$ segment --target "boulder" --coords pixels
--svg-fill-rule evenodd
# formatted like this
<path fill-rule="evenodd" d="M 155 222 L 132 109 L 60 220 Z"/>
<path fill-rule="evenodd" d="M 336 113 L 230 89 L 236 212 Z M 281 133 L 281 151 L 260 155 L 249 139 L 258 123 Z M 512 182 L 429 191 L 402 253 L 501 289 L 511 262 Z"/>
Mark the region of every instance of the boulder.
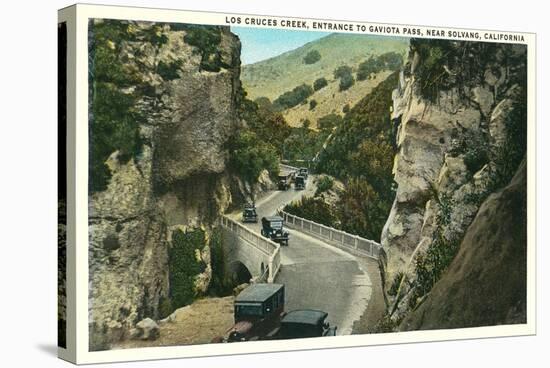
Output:
<path fill-rule="evenodd" d="M 153 320 L 149 318 L 145 318 L 145 319 L 139 322 L 136 326 L 137 331 L 134 338 L 138 338 L 142 340 L 156 340 L 160 335 L 160 330 L 158 324 Z"/>

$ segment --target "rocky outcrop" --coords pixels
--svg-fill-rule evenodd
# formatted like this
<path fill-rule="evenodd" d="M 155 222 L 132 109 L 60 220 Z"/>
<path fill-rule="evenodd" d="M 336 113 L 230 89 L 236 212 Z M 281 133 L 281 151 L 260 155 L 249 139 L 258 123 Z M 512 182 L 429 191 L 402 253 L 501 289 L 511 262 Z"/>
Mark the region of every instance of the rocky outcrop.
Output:
<path fill-rule="evenodd" d="M 151 23 L 132 23 L 132 34 L 137 35 L 134 41 L 121 40 L 121 57 L 130 69 L 141 65 L 150 65 L 141 76 L 157 97 L 153 99 L 144 98 L 136 108 L 141 110 L 148 119 L 139 125 L 143 143 L 140 155 L 127 161 L 120 159 L 118 152 L 113 152 L 107 163 L 112 175 L 106 190 L 92 194 L 89 201 L 89 301 L 90 349 L 95 350 L 108 348 L 109 344 L 126 336 L 139 320 L 158 317 L 159 302 L 168 295 L 168 250 L 171 231 L 177 228 L 203 227 L 207 232 L 218 217 L 234 200 L 236 186 L 226 166 L 227 156 L 226 142 L 239 124 L 237 113 L 240 65 L 240 41 L 226 29 L 220 29 L 219 57 L 222 66 L 218 72 L 201 69 L 201 51 L 183 41 L 187 30 L 164 25 L 159 34 L 167 40 L 158 50 L 139 38 L 140 32 L 150 29 Z M 204 273 L 197 276 L 196 285 L 197 294 L 207 289 L 211 274 L 209 250 L 205 246 L 200 259 L 207 264 Z M 157 70 L 160 64 L 175 66 L 175 74 L 169 78 Z"/>
<path fill-rule="evenodd" d="M 525 206 L 527 195 L 527 173 L 525 160 L 510 184 L 502 190 L 492 195 L 483 203 L 465 235 L 457 255 L 445 273 L 421 305 L 407 316 L 400 326 L 400 330 L 435 329 L 458 328 L 505 324 L 526 323 L 527 235 L 527 215 Z"/>
<path fill-rule="evenodd" d="M 436 238 L 453 246 L 460 241 L 476 215 L 484 198 L 506 183 L 500 182 L 506 177 L 503 160 L 508 155 L 512 125 L 519 129 L 515 138 L 521 142 L 526 130 L 526 120 L 521 115 L 525 108 L 525 96 L 526 47 L 521 45 L 468 45 L 462 42 L 431 40 L 412 44 L 408 63 L 401 74 L 398 88 L 393 93 L 392 119 L 397 128 L 396 141 L 398 152 L 395 158 L 393 172 L 397 188 L 395 200 L 381 237 L 381 242 L 388 256 L 385 268 L 386 292 L 393 287 L 394 294 L 389 296 L 390 312 L 396 321 L 401 320 L 410 307 L 422 301 L 408 300 L 416 294 L 410 292 L 415 280 L 416 257 L 425 253 Z M 442 77 L 436 80 L 425 68 L 437 68 Z M 431 96 L 425 89 L 438 83 L 441 87 Z M 434 62 L 434 55 L 455 55 Z M 401 290 L 395 297 L 397 287 Z"/>

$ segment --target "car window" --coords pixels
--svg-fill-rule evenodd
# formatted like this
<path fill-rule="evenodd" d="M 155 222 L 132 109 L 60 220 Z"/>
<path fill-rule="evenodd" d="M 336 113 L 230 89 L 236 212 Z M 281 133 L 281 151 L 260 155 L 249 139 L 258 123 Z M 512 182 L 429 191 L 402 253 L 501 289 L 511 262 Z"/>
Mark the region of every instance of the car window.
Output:
<path fill-rule="evenodd" d="M 249 304 L 238 304 L 236 305 L 235 306 L 235 315 L 238 316 L 262 316 L 263 314 L 262 308 L 261 305 Z"/>

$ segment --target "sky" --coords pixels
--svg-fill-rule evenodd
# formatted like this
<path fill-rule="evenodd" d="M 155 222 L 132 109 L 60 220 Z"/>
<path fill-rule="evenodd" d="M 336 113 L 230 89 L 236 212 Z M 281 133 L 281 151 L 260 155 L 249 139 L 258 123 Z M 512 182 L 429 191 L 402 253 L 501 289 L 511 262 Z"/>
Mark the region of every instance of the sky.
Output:
<path fill-rule="evenodd" d="M 231 27 L 231 31 L 239 36 L 242 45 L 241 60 L 243 64 L 250 64 L 276 56 L 288 51 L 293 50 L 307 43 L 331 34 L 326 32 L 317 32 L 288 30 L 264 28 Z"/>

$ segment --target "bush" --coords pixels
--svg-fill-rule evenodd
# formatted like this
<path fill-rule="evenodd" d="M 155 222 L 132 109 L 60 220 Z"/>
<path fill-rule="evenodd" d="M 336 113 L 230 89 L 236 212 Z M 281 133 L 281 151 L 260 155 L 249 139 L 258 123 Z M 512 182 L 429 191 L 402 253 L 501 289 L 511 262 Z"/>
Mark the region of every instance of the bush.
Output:
<path fill-rule="evenodd" d="M 312 99 L 311 101 L 310 99 L 309 106 L 309 110 L 313 110 L 317 105 L 317 101 Z"/>
<path fill-rule="evenodd" d="M 338 204 L 338 212 L 341 223 L 341 228 L 347 232 L 369 239 L 380 241 L 380 236 L 390 210 L 392 202 L 384 199 L 380 195 L 370 184 L 365 178 L 352 178 L 347 182 Z"/>
<path fill-rule="evenodd" d="M 160 61 L 157 67 L 157 72 L 164 80 L 169 81 L 180 78 L 178 72 L 182 65 L 182 61 L 181 60 L 177 60 L 169 63 L 165 63 L 164 61 Z"/>
<path fill-rule="evenodd" d="M 350 110 L 350 106 L 351 105 L 347 104 L 343 106 L 342 111 L 345 114 L 349 112 Z"/>
<path fill-rule="evenodd" d="M 173 306 L 172 301 L 169 297 L 161 297 L 159 300 L 159 304 L 158 309 L 159 319 L 163 319 L 166 318 L 171 315 L 174 311 L 175 310 Z"/>
<path fill-rule="evenodd" d="M 278 175 L 279 168 L 278 156 L 276 150 L 271 145 L 260 140 L 254 132 L 247 130 L 242 130 L 235 135 L 229 142 L 229 151 L 231 155 L 229 159 L 229 166 L 244 179 L 250 183 L 256 183 L 262 170 L 267 169 L 272 177 Z"/>
<path fill-rule="evenodd" d="M 339 88 L 340 92 L 348 89 L 355 83 L 355 81 L 352 75 L 352 69 L 348 66 L 341 66 L 335 70 L 334 73 L 334 77 L 340 79 Z"/>
<path fill-rule="evenodd" d="M 273 104 L 277 110 L 282 110 L 294 107 L 306 101 L 314 92 L 312 87 L 306 84 L 301 85 L 296 87 L 291 91 L 286 92 L 279 96 L 273 103 Z"/>
<path fill-rule="evenodd" d="M 355 81 L 352 75 L 350 74 L 345 76 L 340 79 L 339 87 L 339 91 L 344 91 L 350 88 L 355 82 Z"/>
<path fill-rule="evenodd" d="M 315 80 L 313 86 L 314 91 L 317 91 L 327 86 L 328 84 L 326 78 L 322 77 Z"/>
<path fill-rule="evenodd" d="M 315 193 L 315 197 L 322 193 L 328 191 L 332 189 L 334 185 L 334 181 L 331 177 L 327 176 L 322 176 L 318 181 L 317 185 L 317 189 Z"/>
<path fill-rule="evenodd" d="M 324 201 L 322 199 L 310 197 L 305 197 L 300 200 L 291 202 L 284 207 L 284 211 L 293 215 L 300 217 L 331 227 L 337 227 L 337 219 L 335 215 L 328 204 Z"/>
<path fill-rule="evenodd" d="M 118 21 L 106 21 L 98 24 L 91 23 L 90 27 L 89 88 L 91 110 L 89 126 L 89 191 L 93 192 L 105 190 L 111 177 L 111 173 L 105 162 L 112 153 L 118 150 L 120 160 L 124 163 L 141 152 L 142 141 L 139 131 L 139 122 L 144 120 L 143 116 L 135 110 L 135 106 L 140 96 L 139 92 L 129 94 L 121 92 L 123 88 L 144 85 L 139 71 L 129 69 L 120 58 L 120 45 L 122 40 L 132 40 L 128 30 L 128 24 Z"/>
<path fill-rule="evenodd" d="M 223 246 L 223 234 L 221 228 L 215 227 L 212 232 L 209 243 L 211 255 L 212 277 L 209 287 L 209 291 L 212 295 L 219 296 L 224 296 L 231 295 L 233 289 L 236 285 L 231 282 L 226 276 L 225 261 L 225 256 Z"/>
<path fill-rule="evenodd" d="M 197 251 L 201 251 L 206 243 L 205 232 L 200 229 L 190 230 L 185 232 L 179 229 L 172 232 L 172 239 L 169 250 L 169 267 L 170 295 L 172 304 L 175 309 L 192 303 L 196 295 L 194 285 L 196 276 L 205 271 L 206 265 L 203 261 L 197 259 Z"/>
<path fill-rule="evenodd" d="M 348 65 L 343 65 L 334 70 L 334 78 L 339 79 L 347 75 L 351 75 L 352 71 L 351 67 L 347 66 Z"/>
<path fill-rule="evenodd" d="M 317 62 L 321 59 L 321 54 L 316 50 L 310 50 L 303 59 L 304 63 L 307 64 L 313 64 Z"/>
<path fill-rule="evenodd" d="M 183 40 L 188 44 L 194 46 L 198 49 L 194 52 L 201 54 L 201 60 L 200 69 L 213 72 L 219 72 L 222 66 L 221 55 L 219 45 L 221 41 L 221 28 L 217 26 L 197 25 L 186 25 L 185 28 L 186 33 Z"/>
<path fill-rule="evenodd" d="M 324 130 L 331 130 L 335 127 L 340 125 L 341 124 L 343 120 L 341 116 L 337 114 L 332 113 L 319 118 L 317 125 L 319 129 Z"/>

